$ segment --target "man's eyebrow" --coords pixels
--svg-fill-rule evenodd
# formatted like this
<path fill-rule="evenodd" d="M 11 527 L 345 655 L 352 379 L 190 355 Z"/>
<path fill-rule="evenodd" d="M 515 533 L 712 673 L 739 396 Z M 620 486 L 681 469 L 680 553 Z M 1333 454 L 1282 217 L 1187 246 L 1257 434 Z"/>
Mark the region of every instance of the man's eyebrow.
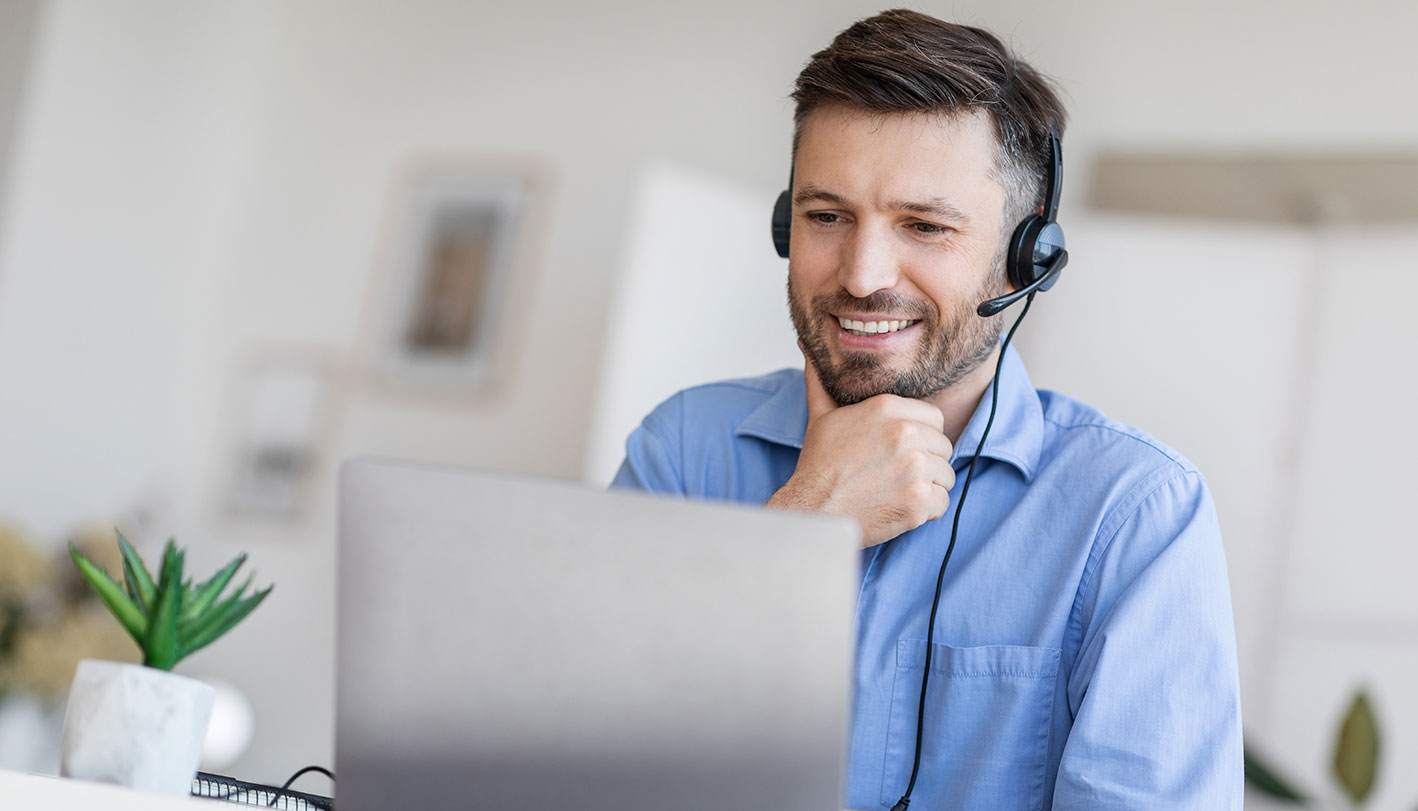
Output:
<path fill-rule="evenodd" d="M 894 201 L 887 203 L 887 208 L 891 210 L 899 210 L 932 215 L 967 225 L 970 221 L 969 216 L 960 208 L 944 198 L 934 198 L 922 201 Z"/>
<path fill-rule="evenodd" d="M 918 201 L 891 201 L 886 204 L 887 210 L 905 211 L 936 216 L 967 225 L 970 221 L 969 216 L 960 208 L 945 198 L 931 198 Z M 795 204 L 800 205 L 812 202 L 823 202 L 842 207 L 850 207 L 848 200 L 840 195 L 810 183 L 801 186 L 793 198 Z"/>
<path fill-rule="evenodd" d="M 800 205 L 810 202 L 824 202 L 845 207 L 849 205 L 844 197 L 811 183 L 804 183 L 793 197 L 794 204 Z"/>

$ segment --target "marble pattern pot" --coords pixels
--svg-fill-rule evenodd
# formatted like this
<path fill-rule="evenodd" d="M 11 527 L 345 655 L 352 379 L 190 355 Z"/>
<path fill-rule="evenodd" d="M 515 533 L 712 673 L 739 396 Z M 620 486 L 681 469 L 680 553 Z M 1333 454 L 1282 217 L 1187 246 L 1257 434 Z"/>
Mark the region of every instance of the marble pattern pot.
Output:
<path fill-rule="evenodd" d="M 140 790 L 175 795 L 188 795 L 200 760 L 214 699 L 214 688 L 200 681 L 144 666 L 96 660 L 82 660 L 79 665 L 69 695 L 62 734 L 60 772 L 65 777 L 118 784 Z"/>

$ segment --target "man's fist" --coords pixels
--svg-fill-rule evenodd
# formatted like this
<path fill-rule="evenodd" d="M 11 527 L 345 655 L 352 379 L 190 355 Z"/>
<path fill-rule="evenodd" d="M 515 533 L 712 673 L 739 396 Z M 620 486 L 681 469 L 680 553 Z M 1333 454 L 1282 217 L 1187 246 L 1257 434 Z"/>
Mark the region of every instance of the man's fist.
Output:
<path fill-rule="evenodd" d="M 803 448 L 793 477 L 767 502 L 768 506 L 853 516 L 864 528 L 864 547 L 881 543 L 945 514 L 955 474 L 950 462 L 953 446 L 944 433 L 944 417 L 938 408 L 928 403 L 888 394 L 877 395 L 850 406 L 840 406 L 825 392 L 812 361 L 805 358 L 808 422 Z"/>

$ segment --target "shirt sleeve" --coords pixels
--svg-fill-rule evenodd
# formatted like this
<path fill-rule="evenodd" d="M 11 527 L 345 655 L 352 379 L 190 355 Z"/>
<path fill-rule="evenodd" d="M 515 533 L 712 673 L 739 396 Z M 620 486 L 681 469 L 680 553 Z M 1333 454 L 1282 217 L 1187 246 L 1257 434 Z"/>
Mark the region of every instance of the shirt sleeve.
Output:
<path fill-rule="evenodd" d="M 1105 521 L 1078 592 L 1071 631 L 1081 634 L 1080 650 L 1067 682 L 1067 699 L 1073 722 L 1062 752 L 1054 793 L 1054 811 L 1128 809 L 1241 809 L 1243 769 L 1238 669 L 1228 577 L 1214 505 L 1200 474 L 1186 470 L 1161 483 Z"/>
<path fill-rule="evenodd" d="M 680 411 L 679 397 L 676 396 L 656 409 L 631 433 L 626 443 L 626 456 L 611 484 L 611 489 L 634 489 L 663 494 L 684 494 L 685 488 L 678 464 L 681 455 L 679 445 L 665 438 L 669 436 L 679 436 L 679 432 L 670 430 L 670 422 Z"/>

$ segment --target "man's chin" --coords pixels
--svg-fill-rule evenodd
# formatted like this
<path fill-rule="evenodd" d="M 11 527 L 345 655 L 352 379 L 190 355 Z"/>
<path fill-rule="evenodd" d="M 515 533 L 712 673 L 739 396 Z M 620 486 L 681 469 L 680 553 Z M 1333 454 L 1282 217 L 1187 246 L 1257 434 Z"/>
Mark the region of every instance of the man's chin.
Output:
<path fill-rule="evenodd" d="M 922 392 L 920 384 L 915 384 L 908 378 L 889 375 L 844 375 L 837 375 L 833 380 L 823 379 L 825 390 L 841 405 L 851 405 L 882 394 L 892 394 L 904 397 L 917 398 L 927 396 L 928 392 Z"/>

